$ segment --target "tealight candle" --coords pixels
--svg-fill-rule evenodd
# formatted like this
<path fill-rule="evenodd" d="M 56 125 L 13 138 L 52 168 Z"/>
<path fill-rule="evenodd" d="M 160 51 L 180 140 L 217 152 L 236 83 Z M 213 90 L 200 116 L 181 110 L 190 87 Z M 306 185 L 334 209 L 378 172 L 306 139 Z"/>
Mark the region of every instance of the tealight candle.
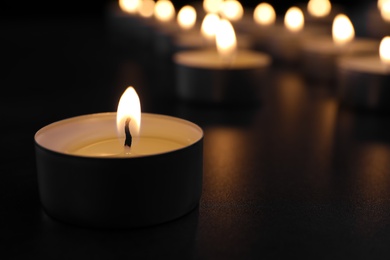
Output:
<path fill-rule="evenodd" d="M 175 54 L 173 58 L 176 68 L 176 84 L 178 96 L 183 100 L 208 103 L 244 103 L 249 104 L 258 101 L 261 84 L 265 77 L 264 73 L 271 63 L 271 59 L 268 54 L 247 50 L 237 50 L 237 44 L 234 30 L 230 22 L 225 19 L 221 19 L 218 25 L 216 36 L 216 49 L 207 48 L 189 51 L 182 51 Z"/>
<path fill-rule="evenodd" d="M 335 17 L 332 28 L 332 37 L 324 36 L 309 39 L 302 44 L 302 63 L 305 74 L 308 78 L 313 80 L 330 81 L 335 79 L 336 73 L 336 63 L 338 58 L 343 57 L 373 53 L 377 51 L 379 45 L 378 41 L 366 38 L 362 38 L 354 39 L 354 29 L 353 25 L 347 16 L 343 14 L 340 14 Z"/>
<path fill-rule="evenodd" d="M 155 32 L 154 45 L 154 49 L 157 54 L 163 56 L 168 56 L 172 54 L 173 48 L 172 41 L 173 35 L 177 34 L 181 30 L 176 20 L 176 11 L 174 6 L 171 1 L 167 0 L 159 0 L 155 2 L 154 11 L 155 25 L 156 29 Z"/>
<path fill-rule="evenodd" d="M 276 13 L 272 5 L 266 2 L 262 2 L 253 9 L 249 10 L 248 8 L 246 11 L 247 15 L 246 19 L 235 25 L 235 29 L 239 32 L 250 35 L 252 39 L 253 43 L 253 48 L 262 51 L 266 51 L 266 41 L 271 38 L 271 36 L 274 32 L 275 28 L 277 28 L 276 23 Z"/>
<path fill-rule="evenodd" d="M 385 36 L 389 33 L 390 29 L 390 1 L 386 0 L 377 0 L 377 4 L 373 4 L 369 6 L 365 9 L 367 10 L 364 16 L 367 19 L 364 21 L 365 29 L 365 33 L 370 37 L 379 38 L 379 39 Z"/>
<path fill-rule="evenodd" d="M 381 41 L 379 49 L 379 55 L 367 55 L 351 57 L 346 57 L 339 60 L 338 65 L 338 82 L 340 101 L 342 104 L 360 109 L 375 110 L 390 110 L 390 103 L 388 102 L 390 95 L 389 89 L 390 79 L 390 37 L 386 36 Z"/>
<path fill-rule="evenodd" d="M 106 17 L 108 27 L 111 39 L 115 44 L 120 44 L 127 45 L 129 41 L 132 41 L 137 38 L 137 33 L 139 32 L 139 28 L 140 22 L 137 16 L 137 9 L 140 2 L 139 0 L 120 0 L 116 2 L 113 2 L 108 5 Z"/>
<path fill-rule="evenodd" d="M 217 28 L 220 18 L 217 14 L 209 13 L 203 18 L 200 29 L 193 30 L 189 32 L 176 34 L 173 40 L 173 43 L 175 47 L 175 51 L 189 50 L 193 50 L 201 48 L 205 48 L 215 46 L 215 37 Z M 237 41 L 237 45 L 241 48 L 250 49 L 253 45 L 252 39 L 247 35 L 244 34 L 236 36 Z M 180 23 L 180 19 L 178 22 Z"/>
<path fill-rule="evenodd" d="M 282 63 L 293 64 L 300 62 L 301 54 L 301 47 L 302 43 L 311 37 L 317 36 L 326 33 L 322 30 L 317 28 L 305 28 L 305 24 L 303 12 L 298 7 L 294 6 L 288 9 L 284 17 L 284 26 L 273 26 L 272 33 L 266 35 L 265 44 L 266 51 L 277 61 Z"/>
<path fill-rule="evenodd" d="M 313 25 L 326 26 L 330 30 L 334 19 L 336 15 L 342 12 L 342 8 L 338 5 L 332 4 L 330 0 L 309 0 L 307 3 L 306 8 L 302 9 L 304 10 L 305 21 L 307 25 Z"/>
<path fill-rule="evenodd" d="M 128 88 L 120 100 L 117 113 L 112 112 L 84 115 L 62 120 L 41 128 L 35 135 L 36 158 L 39 189 L 42 206 L 48 214 L 56 219 L 79 225 L 95 227 L 138 227 L 156 224 L 175 219 L 185 214 L 197 206 L 200 198 L 202 186 L 202 152 L 203 132 L 201 128 L 193 123 L 182 119 L 164 115 L 141 113 L 138 97 L 133 88 Z"/>

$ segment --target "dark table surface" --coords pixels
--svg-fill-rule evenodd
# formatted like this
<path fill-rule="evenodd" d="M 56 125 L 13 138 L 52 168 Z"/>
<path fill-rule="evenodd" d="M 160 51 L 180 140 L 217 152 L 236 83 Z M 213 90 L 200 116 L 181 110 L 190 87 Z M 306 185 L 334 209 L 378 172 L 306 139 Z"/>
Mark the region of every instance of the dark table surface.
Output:
<path fill-rule="evenodd" d="M 264 85 L 260 105 L 253 107 L 230 106 L 226 107 L 187 103 L 176 99 L 174 93 L 174 68 L 169 61 L 154 56 L 152 52 L 138 49 L 131 51 L 113 45 L 102 21 L 75 19 L 42 21 L 4 21 L 0 24 L 1 56 L 1 141 L 2 153 L 0 181 L 0 254 L 2 259 L 85 259 L 286 259 L 293 257 L 301 259 L 390 259 L 390 116 L 385 113 L 363 112 L 340 106 L 334 92 L 334 84 L 309 83 L 297 68 L 276 67 L 271 69 L 268 84 Z M 51 122 L 78 115 L 115 110 L 120 96 L 128 85 L 135 86 L 141 99 L 143 111 L 170 115 L 187 119 L 201 126 L 204 131 L 204 176 L 202 197 L 198 208 L 178 220 L 152 227 L 129 230 L 98 230 L 72 226 L 54 220 L 42 210 L 39 198 L 35 165 L 34 133 Z"/>

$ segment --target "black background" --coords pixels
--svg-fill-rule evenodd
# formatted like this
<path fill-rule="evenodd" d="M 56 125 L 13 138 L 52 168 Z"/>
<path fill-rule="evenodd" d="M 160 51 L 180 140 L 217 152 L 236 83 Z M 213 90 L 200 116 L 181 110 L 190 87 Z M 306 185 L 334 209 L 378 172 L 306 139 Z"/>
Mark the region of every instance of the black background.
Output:
<path fill-rule="evenodd" d="M 0 41 L 1 87 L 0 118 L 1 122 L 0 143 L 2 151 L 0 169 L 0 259 L 292 259 L 390 259 L 390 117 L 388 113 L 361 111 L 341 106 L 334 92 L 335 84 L 308 82 L 298 67 L 273 67 L 269 74 L 269 83 L 263 86 L 262 102 L 257 108 L 201 106 L 178 101 L 173 95 L 174 73 L 172 62 L 157 58 L 150 50 L 130 45 L 123 49 L 113 45 L 104 22 L 106 2 L 96 2 L 93 9 L 80 1 L 56 3 L 3 1 L 1 5 Z M 205 132 L 204 147 L 204 177 L 202 198 L 198 208 L 178 220 L 153 227 L 133 230 L 96 230 L 67 225 L 48 217 L 40 205 L 35 162 L 34 135 L 44 125 L 69 117 L 92 113 L 115 111 L 119 97 L 130 83 L 137 88 L 144 112 L 167 114 L 187 119 L 201 126 Z M 349 10 L 361 10 L 359 4 L 348 2 Z M 278 10 L 285 10 L 289 4 L 278 0 Z"/>
<path fill-rule="evenodd" d="M 38 19 L 66 17 L 70 17 L 75 18 L 79 17 L 83 18 L 87 17 L 103 18 L 105 9 L 108 3 L 117 2 L 114 0 L 80 1 L 18 1 L 9 0 L 5 1 L 2 1 L 0 12 L 1 18 L 5 18 L 32 19 Z M 282 14 L 291 6 L 298 3 L 305 3 L 305 1 L 289 1 L 272 0 L 266 1 L 273 5 L 278 14 Z M 361 0 L 352 1 L 344 0 L 339 0 L 337 1 L 330 1 L 335 4 L 340 4 L 351 10 L 367 4 L 376 2 L 377 1 Z M 242 1 L 243 6 L 254 7 L 259 3 L 264 1 Z M 192 1 L 172 1 L 177 9 L 184 5 Z"/>

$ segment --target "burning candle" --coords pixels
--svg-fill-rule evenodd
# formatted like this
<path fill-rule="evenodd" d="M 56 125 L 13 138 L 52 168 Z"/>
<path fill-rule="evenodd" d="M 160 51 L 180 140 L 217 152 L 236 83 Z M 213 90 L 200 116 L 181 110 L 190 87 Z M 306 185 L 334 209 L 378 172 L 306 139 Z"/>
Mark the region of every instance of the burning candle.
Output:
<path fill-rule="evenodd" d="M 252 36 L 254 48 L 262 51 L 266 50 L 265 43 L 266 39 L 270 38 L 270 34 L 274 33 L 274 28 L 276 20 L 276 13 L 272 5 L 263 1 L 262 3 L 258 4 L 253 11 L 251 19 L 245 23 L 239 24 L 238 30 L 239 30 Z"/>
<path fill-rule="evenodd" d="M 379 54 L 357 56 L 351 57 L 344 57 L 338 61 L 338 84 L 341 104 L 359 109 L 372 110 L 390 110 L 390 105 L 388 101 L 390 94 L 388 87 L 390 83 L 390 37 L 386 35 L 381 41 L 379 47 Z"/>
<path fill-rule="evenodd" d="M 176 68 L 176 85 L 179 98 L 189 101 L 193 101 L 203 103 L 254 103 L 258 101 L 261 84 L 265 77 L 264 73 L 272 61 L 269 56 L 263 53 L 247 50 L 237 48 L 237 43 L 234 29 L 230 22 L 225 19 L 221 19 L 218 23 L 216 34 L 216 48 L 206 48 L 189 51 L 181 51 L 176 53 L 173 58 Z"/>
<path fill-rule="evenodd" d="M 204 0 L 203 3 L 203 8 L 206 13 L 217 13 L 219 12 L 224 1 L 225 0 Z"/>
<path fill-rule="evenodd" d="M 130 14 L 131 14 L 135 15 L 138 11 L 138 7 L 140 6 L 141 2 L 140 0 L 119 0 L 119 5 L 121 9 Z"/>
<path fill-rule="evenodd" d="M 335 17 L 332 27 L 332 37 L 325 36 L 308 39 L 302 46 L 303 57 L 302 61 L 304 72 L 310 79 L 324 81 L 330 81 L 335 79 L 337 59 L 343 57 L 373 53 L 377 51 L 379 43 L 375 40 L 364 38 L 355 39 L 354 27 L 349 18 L 345 14 L 340 14 Z"/>
<path fill-rule="evenodd" d="M 193 50 L 201 48 L 211 47 L 215 46 L 215 37 L 218 25 L 220 18 L 218 14 L 212 13 L 208 13 L 203 19 L 200 27 L 187 33 L 180 33 L 175 35 L 174 43 L 176 51 L 189 50 Z M 235 38 L 237 39 L 237 44 L 240 48 L 244 48 L 248 49 L 252 47 L 253 43 L 250 38 L 249 38 L 244 35 L 239 35 Z"/>
<path fill-rule="evenodd" d="M 195 26 L 197 17 L 197 14 L 195 8 L 189 5 L 185 5 L 179 10 L 177 18 L 177 21 L 181 29 L 185 31 L 191 30 Z"/>
<path fill-rule="evenodd" d="M 303 37 L 304 19 L 303 12 L 299 8 L 294 6 L 288 9 L 284 17 L 284 27 L 275 27 L 272 33 L 268 35 L 270 37 L 265 41 L 266 49 L 276 61 L 291 63 L 295 63 L 299 59 L 300 53 L 300 45 Z"/>
<path fill-rule="evenodd" d="M 175 9 L 171 1 L 167 0 L 158 0 L 155 4 L 154 13 L 156 20 L 161 22 L 161 24 L 169 23 L 170 22 L 174 21 L 175 15 Z"/>
<path fill-rule="evenodd" d="M 109 31 L 110 36 L 110 40 L 117 45 L 123 45 L 125 46 L 129 44 L 129 42 L 134 42 L 134 40 L 138 40 L 140 22 L 138 18 L 137 13 L 140 2 L 139 0 L 121 0 L 114 2 L 110 3 L 107 10 L 107 23 Z"/>
<path fill-rule="evenodd" d="M 152 17 L 154 13 L 154 9 L 155 3 L 153 0 L 142 0 L 140 5 L 138 9 L 138 13 L 139 13 L 141 17 L 146 18 L 150 18 Z"/>
<path fill-rule="evenodd" d="M 171 220 L 185 214 L 196 206 L 200 199 L 202 178 L 202 149 L 203 133 L 200 127 L 186 120 L 163 115 L 141 113 L 138 96 L 133 88 L 128 88 L 120 99 L 117 113 L 103 113 L 80 116 L 62 120 L 41 128 L 35 135 L 36 159 L 40 197 L 43 206 L 47 213 L 57 219 L 80 225 L 99 227 L 137 227 L 151 225 Z"/>
<path fill-rule="evenodd" d="M 367 13 L 363 15 L 366 17 L 365 23 L 365 33 L 370 37 L 381 39 L 389 33 L 390 29 L 390 1 L 386 0 L 378 0 L 376 4 L 372 4 L 365 9 Z"/>
<path fill-rule="evenodd" d="M 253 18 L 256 23 L 257 24 L 261 26 L 270 26 L 274 24 L 276 20 L 276 13 L 272 5 L 264 2 L 259 4 L 258 4 L 254 10 L 253 14 Z"/>
<path fill-rule="evenodd" d="M 174 35 L 180 32 L 180 28 L 175 19 L 176 15 L 176 11 L 174 6 L 171 1 L 167 0 L 159 0 L 155 2 L 154 11 L 154 15 L 156 28 L 155 37 L 153 41 L 154 43 L 154 49 L 156 53 L 161 56 L 166 57 L 164 56 L 170 57 L 173 51 L 173 43 L 172 43 Z"/>
<path fill-rule="evenodd" d="M 244 12 L 244 10 L 240 2 L 236 0 L 226 0 L 222 3 L 219 13 L 220 11 L 221 16 L 226 19 L 233 23 L 239 21 L 243 18 Z"/>
<path fill-rule="evenodd" d="M 322 26 L 326 26 L 330 30 L 334 19 L 336 15 L 342 12 L 342 8 L 337 4 L 333 4 L 328 0 L 309 0 L 307 3 L 304 14 L 307 25 Z"/>

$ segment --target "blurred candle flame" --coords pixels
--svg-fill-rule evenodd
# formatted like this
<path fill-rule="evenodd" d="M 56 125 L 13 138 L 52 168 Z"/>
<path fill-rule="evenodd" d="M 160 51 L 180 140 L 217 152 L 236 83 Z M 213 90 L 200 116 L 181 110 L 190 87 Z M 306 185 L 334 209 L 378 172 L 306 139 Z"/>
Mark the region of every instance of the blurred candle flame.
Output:
<path fill-rule="evenodd" d="M 383 64 L 387 66 L 390 66 L 390 38 L 388 35 L 381 40 L 379 50 L 380 58 Z"/>
<path fill-rule="evenodd" d="M 159 0 L 155 3 L 154 10 L 154 14 L 157 20 L 164 22 L 168 22 L 173 20 L 175 16 L 175 10 L 174 6 L 171 1 L 167 0 Z"/>
<path fill-rule="evenodd" d="M 298 7 L 292 6 L 294 7 L 290 7 L 287 11 L 284 18 L 284 23 L 286 27 L 286 28 L 292 32 L 298 32 L 302 30 L 304 26 L 304 16 L 302 11 Z"/>
<path fill-rule="evenodd" d="M 132 119 L 131 120 L 129 126 L 131 134 L 133 138 L 139 136 L 141 123 L 141 109 L 139 97 L 134 88 L 130 86 L 125 91 L 122 95 L 120 99 L 118 104 L 116 121 L 118 138 L 122 140 L 125 139 L 125 123 L 128 118 Z"/>
<path fill-rule="evenodd" d="M 220 19 L 218 15 L 213 13 L 208 13 L 204 18 L 202 22 L 201 29 L 202 36 L 208 40 L 212 41 L 213 39 L 214 41 L 215 37 L 216 32 Z"/>
<path fill-rule="evenodd" d="M 119 7 L 120 7 L 122 11 L 132 14 L 134 14 L 138 11 L 138 7 L 141 5 L 140 0 L 119 0 Z"/>
<path fill-rule="evenodd" d="M 257 24 L 262 25 L 268 26 L 274 24 L 276 19 L 276 14 L 274 8 L 269 4 L 264 2 L 259 4 L 258 4 L 255 9 L 253 14 L 254 18 L 254 20 Z"/>
<path fill-rule="evenodd" d="M 139 14 L 143 17 L 147 18 L 152 17 L 154 12 L 155 2 L 152 0 L 143 0 L 140 5 L 138 9 Z"/>
<path fill-rule="evenodd" d="M 377 2 L 377 6 L 380 11 L 382 7 L 385 2 L 389 2 L 389 0 L 378 0 Z"/>
<path fill-rule="evenodd" d="M 216 34 L 216 42 L 217 50 L 222 60 L 226 62 L 230 62 L 234 59 L 236 51 L 237 45 L 235 32 L 233 27 L 231 23 L 226 19 L 221 19 L 218 25 L 218 28 Z"/>
<path fill-rule="evenodd" d="M 177 20 L 180 27 L 185 30 L 188 30 L 194 27 L 196 20 L 196 12 L 195 8 L 189 5 L 185 5 L 187 6 L 183 6 L 178 13 Z"/>
<path fill-rule="evenodd" d="M 380 9 L 380 13 L 383 20 L 387 22 L 390 22 L 390 1 L 384 1 Z"/>
<path fill-rule="evenodd" d="M 335 44 L 341 46 L 346 44 L 350 42 L 354 39 L 355 33 L 353 25 L 349 18 L 345 15 L 343 14 L 338 14 L 334 19 L 332 27 L 332 34 L 333 40 Z"/>
<path fill-rule="evenodd" d="M 240 2 L 236 0 L 225 0 L 221 6 L 221 8 L 220 12 L 222 17 L 230 21 L 239 21 L 243 16 L 244 11 L 242 6 Z"/>
<path fill-rule="evenodd" d="M 203 3 L 203 8 L 206 13 L 217 13 L 219 12 L 224 1 L 225 0 L 204 0 Z"/>
<path fill-rule="evenodd" d="M 331 4 L 329 0 L 310 0 L 307 5 L 307 9 L 310 15 L 320 18 L 320 17 L 324 17 L 330 14 L 331 8 Z"/>

